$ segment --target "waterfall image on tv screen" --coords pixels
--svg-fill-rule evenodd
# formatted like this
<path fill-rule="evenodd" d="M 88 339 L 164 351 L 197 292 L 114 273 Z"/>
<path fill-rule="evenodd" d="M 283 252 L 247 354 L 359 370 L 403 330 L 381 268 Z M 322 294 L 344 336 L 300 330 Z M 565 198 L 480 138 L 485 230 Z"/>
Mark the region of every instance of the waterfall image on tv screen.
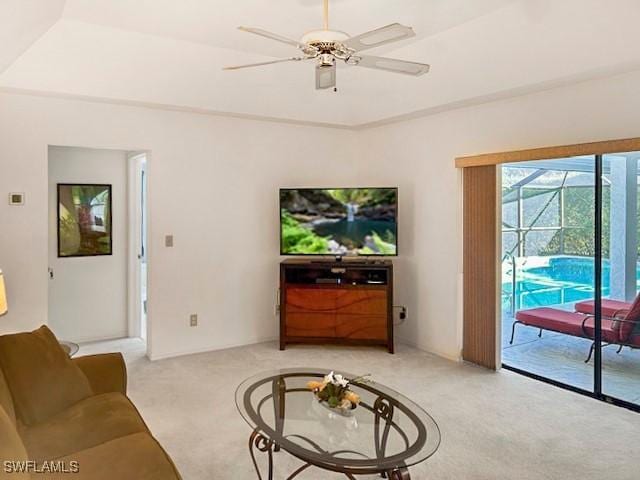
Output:
<path fill-rule="evenodd" d="M 281 228 L 281 255 L 331 255 L 342 256 L 397 255 L 397 188 L 354 188 L 352 189 L 281 189 L 280 194 Z"/>

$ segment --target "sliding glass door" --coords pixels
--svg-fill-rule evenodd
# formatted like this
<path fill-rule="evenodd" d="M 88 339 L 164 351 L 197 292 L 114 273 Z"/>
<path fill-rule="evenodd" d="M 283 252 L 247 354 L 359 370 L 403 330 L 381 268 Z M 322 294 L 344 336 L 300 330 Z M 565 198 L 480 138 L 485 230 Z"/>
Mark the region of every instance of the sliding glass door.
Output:
<path fill-rule="evenodd" d="M 502 199 L 503 219 L 502 272 L 503 364 L 585 391 L 591 391 L 593 387 L 593 364 L 584 363 L 591 350 L 592 340 L 578 334 L 581 329 L 580 318 L 573 316 L 575 302 L 594 302 L 595 256 L 594 234 L 595 218 L 594 204 L 595 194 L 595 157 L 585 157 L 525 162 L 502 165 Z"/>
<path fill-rule="evenodd" d="M 638 154 L 590 156 L 523 162 L 502 165 L 502 360 L 505 367 L 604 399 L 611 398 L 632 404 L 640 404 L 640 334 L 631 308 L 638 289 Z"/>
<path fill-rule="evenodd" d="M 601 236 L 602 250 L 602 294 L 601 393 L 605 396 L 640 406 L 640 309 L 637 313 L 632 311 L 639 287 L 640 270 L 638 262 L 639 237 L 638 206 L 640 198 L 638 194 L 638 184 L 640 177 L 638 167 L 639 151 L 612 155 L 603 155 L 602 160 L 603 169 L 602 182 L 602 232 Z"/>

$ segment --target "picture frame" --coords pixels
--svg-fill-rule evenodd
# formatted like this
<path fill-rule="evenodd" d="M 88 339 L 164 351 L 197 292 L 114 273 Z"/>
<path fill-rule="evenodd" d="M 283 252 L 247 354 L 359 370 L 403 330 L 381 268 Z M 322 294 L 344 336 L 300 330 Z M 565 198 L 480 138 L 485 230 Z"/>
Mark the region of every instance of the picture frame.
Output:
<path fill-rule="evenodd" d="M 60 183 L 57 186 L 57 241 L 59 258 L 105 256 L 113 255 L 112 208 L 112 184 Z"/>

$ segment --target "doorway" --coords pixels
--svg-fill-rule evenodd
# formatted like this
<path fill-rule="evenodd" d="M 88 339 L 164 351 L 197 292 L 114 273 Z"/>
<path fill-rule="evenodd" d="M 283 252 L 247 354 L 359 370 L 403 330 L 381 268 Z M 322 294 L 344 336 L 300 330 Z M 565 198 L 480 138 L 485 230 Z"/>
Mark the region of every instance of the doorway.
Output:
<path fill-rule="evenodd" d="M 635 138 L 477 155 L 457 158 L 456 167 L 463 169 L 463 359 L 494 369 L 503 368 L 613 404 L 640 411 L 640 195 L 640 138 Z"/>
<path fill-rule="evenodd" d="M 129 328 L 130 336 L 140 338 L 146 342 L 147 336 L 148 274 L 147 243 L 147 153 L 129 153 L 129 184 L 130 210 L 129 215 L 131 222 L 129 241 L 130 243 L 129 268 L 129 283 L 132 287 L 129 291 Z"/>
<path fill-rule="evenodd" d="M 640 318 L 631 311 L 640 286 L 640 264 L 638 260 L 638 185 L 640 177 L 638 167 L 639 152 L 623 153 L 528 161 L 502 165 L 502 247 L 501 258 L 502 360 L 505 367 L 606 400 L 636 408 L 640 405 Z"/>
<path fill-rule="evenodd" d="M 48 210 L 49 240 L 48 325 L 61 340 L 82 344 L 125 338 L 139 339 L 140 345 L 146 351 L 147 326 L 146 309 L 147 292 L 146 217 L 146 172 L 147 154 L 122 150 L 50 146 L 48 152 L 49 206 Z"/>

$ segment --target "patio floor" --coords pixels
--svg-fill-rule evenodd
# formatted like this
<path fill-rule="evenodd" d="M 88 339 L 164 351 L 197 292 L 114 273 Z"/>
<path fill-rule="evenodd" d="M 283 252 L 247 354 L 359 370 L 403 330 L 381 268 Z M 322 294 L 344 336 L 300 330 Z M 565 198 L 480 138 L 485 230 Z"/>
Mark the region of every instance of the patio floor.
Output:
<path fill-rule="evenodd" d="M 591 343 L 589 340 L 553 332 L 544 331 L 541 338 L 537 337 L 540 330 L 517 324 L 513 346 L 509 344 L 512 326 L 514 319 L 509 312 L 504 312 L 502 324 L 502 360 L 504 364 L 524 370 L 570 385 L 591 391 L 593 390 L 594 363 L 593 357 L 589 363 L 585 363 Z M 613 345 L 602 348 L 603 360 L 603 393 L 625 401 L 640 404 L 640 349 L 633 350 L 625 346 L 620 355 L 616 353 L 618 347 Z"/>

